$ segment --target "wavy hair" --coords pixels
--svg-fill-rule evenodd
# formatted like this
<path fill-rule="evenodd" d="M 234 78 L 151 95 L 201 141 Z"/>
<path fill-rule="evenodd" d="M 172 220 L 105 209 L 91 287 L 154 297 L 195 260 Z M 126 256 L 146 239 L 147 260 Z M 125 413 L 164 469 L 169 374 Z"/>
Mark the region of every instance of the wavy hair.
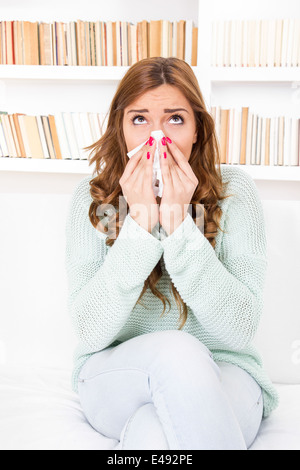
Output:
<path fill-rule="evenodd" d="M 128 162 L 127 150 L 123 130 L 123 123 L 124 109 L 146 92 L 165 84 L 176 86 L 183 94 L 189 102 L 194 112 L 198 134 L 197 140 L 193 145 L 189 163 L 199 182 L 191 200 L 192 216 L 195 223 L 197 214 L 196 209 L 197 204 L 202 204 L 204 214 L 204 235 L 215 249 L 215 238 L 220 228 L 219 223 L 223 212 L 217 202 L 230 196 L 225 196 L 220 167 L 220 152 L 215 130 L 215 124 L 213 118 L 207 110 L 197 79 L 192 69 L 185 61 L 175 58 L 154 57 L 142 60 L 131 66 L 119 84 L 109 110 L 106 130 L 98 141 L 85 149 L 91 151 L 89 155 L 90 165 L 96 164 L 90 184 L 90 193 L 93 200 L 89 209 L 89 218 L 94 227 L 107 235 L 106 246 L 112 246 L 120 231 L 124 221 L 120 217 L 119 200 L 123 195 L 119 181 Z M 170 300 L 155 287 L 162 276 L 162 269 L 159 261 L 145 282 L 141 293 L 136 303 L 142 304 L 141 300 L 148 287 L 162 302 L 164 307 L 161 317 L 165 313 L 167 301 L 171 310 Z M 174 296 L 179 312 L 179 329 L 183 328 L 188 316 L 188 309 L 181 297 L 174 284 L 170 282 L 170 291 Z M 106 218 L 109 222 L 105 225 L 97 210 L 101 204 L 105 209 L 105 205 L 112 205 L 115 209 L 113 216 Z M 113 224 L 115 231 L 115 236 L 111 237 L 110 228 Z"/>

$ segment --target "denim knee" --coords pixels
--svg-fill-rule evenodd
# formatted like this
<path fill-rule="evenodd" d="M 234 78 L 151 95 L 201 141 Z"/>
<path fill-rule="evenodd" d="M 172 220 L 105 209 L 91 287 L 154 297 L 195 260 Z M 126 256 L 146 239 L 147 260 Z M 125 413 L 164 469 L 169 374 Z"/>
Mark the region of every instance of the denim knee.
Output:
<path fill-rule="evenodd" d="M 186 332 L 178 330 L 168 330 L 155 332 L 155 337 L 152 346 L 150 341 L 149 347 L 153 346 L 156 353 L 154 356 L 153 367 L 156 368 L 156 372 L 161 371 L 165 376 L 174 375 L 178 378 L 182 376 L 203 373 L 203 368 L 213 368 L 215 373 L 219 374 L 219 369 L 212 359 L 212 354 L 207 347 L 194 336 Z"/>
<path fill-rule="evenodd" d="M 208 355 L 212 358 L 212 355 L 208 348 L 199 340 L 194 336 L 184 331 L 178 330 L 167 330 L 165 331 L 156 332 L 159 334 L 161 341 L 161 350 L 167 354 L 173 356 L 187 357 L 191 359 L 195 356 L 204 354 Z"/>
<path fill-rule="evenodd" d="M 169 450 L 169 446 L 161 424 L 158 417 L 153 403 L 147 403 L 136 410 L 128 419 L 122 431 L 120 438 L 120 442 L 117 448 L 121 450 Z"/>

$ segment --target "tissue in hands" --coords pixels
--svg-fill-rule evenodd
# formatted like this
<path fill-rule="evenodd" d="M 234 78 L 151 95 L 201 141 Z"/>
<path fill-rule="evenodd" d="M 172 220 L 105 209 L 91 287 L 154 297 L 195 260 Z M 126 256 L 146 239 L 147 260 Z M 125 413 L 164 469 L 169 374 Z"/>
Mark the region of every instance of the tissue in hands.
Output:
<path fill-rule="evenodd" d="M 160 164 L 160 152 L 158 144 L 161 139 L 165 136 L 162 130 L 159 130 L 151 132 L 151 136 L 155 139 L 157 144 L 154 157 L 153 166 L 153 172 L 152 185 L 155 197 L 162 197 L 163 185 Z M 128 157 L 130 158 L 138 152 L 146 143 L 148 139 L 147 140 L 134 149 L 127 153 Z"/>

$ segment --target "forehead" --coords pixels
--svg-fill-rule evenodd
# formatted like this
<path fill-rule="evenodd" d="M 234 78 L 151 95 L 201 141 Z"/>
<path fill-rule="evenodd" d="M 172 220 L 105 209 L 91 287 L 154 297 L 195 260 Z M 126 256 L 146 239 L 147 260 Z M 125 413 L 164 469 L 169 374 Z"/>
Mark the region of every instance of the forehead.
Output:
<path fill-rule="evenodd" d="M 158 87 L 152 90 L 147 91 L 130 104 L 127 108 L 134 106 L 140 108 L 146 107 L 149 108 L 153 107 L 157 108 L 160 104 L 165 107 L 168 105 L 168 107 L 178 107 L 179 105 L 184 106 L 191 109 L 189 102 L 183 94 L 177 87 L 170 85 L 165 84 Z"/>

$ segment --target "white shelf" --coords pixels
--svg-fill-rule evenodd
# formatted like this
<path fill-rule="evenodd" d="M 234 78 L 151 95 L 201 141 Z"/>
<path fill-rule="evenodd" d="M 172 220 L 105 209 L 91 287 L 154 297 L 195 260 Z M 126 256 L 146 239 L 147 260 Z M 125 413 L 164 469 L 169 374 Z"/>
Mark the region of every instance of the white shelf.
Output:
<path fill-rule="evenodd" d="M 50 80 L 93 81 L 120 81 L 123 77 L 130 67 L 121 66 L 108 67 L 110 66 L 55 66 L 25 65 L 0 65 L 0 80 L 42 80 Z M 197 67 L 191 67 L 196 73 Z"/>
<path fill-rule="evenodd" d="M 211 67 L 209 73 L 210 80 L 213 82 L 299 82 L 300 85 L 300 67 Z"/>
<path fill-rule="evenodd" d="M 13 65 L 0 65 L 0 79 L 27 80 L 69 80 L 73 81 L 77 80 L 96 81 L 117 81 L 121 80 L 130 67 L 86 66 L 67 66 Z M 248 82 L 300 82 L 300 67 L 211 67 L 208 73 L 209 79 L 213 82 L 235 81 Z M 195 73 L 200 71 L 200 67 L 192 67 Z"/>
<path fill-rule="evenodd" d="M 69 80 L 73 81 L 77 80 L 116 81 L 121 80 L 129 68 L 130 67 L 86 66 L 51 66 L 29 65 L 0 65 L 0 79 L 29 80 Z"/>
<path fill-rule="evenodd" d="M 94 166 L 89 166 L 89 161 L 85 160 L 62 160 L 42 159 L 6 158 L 0 157 L 0 171 L 18 172 L 49 173 L 86 174 L 92 174 Z M 240 168 L 241 168 L 252 176 L 254 180 L 294 181 L 300 181 L 300 167 L 276 166 L 242 165 L 233 165 Z"/>
<path fill-rule="evenodd" d="M 88 161 L 86 160 L 73 160 L 67 159 L 63 160 L 49 159 L 16 158 L 15 158 L 0 157 L 0 171 L 18 172 L 49 173 L 58 173 L 81 174 L 92 174 L 93 170 Z"/>
<path fill-rule="evenodd" d="M 254 180 L 262 180 L 285 181 L 296 181 L 300 182 L 300 166 L 271 166 L 249 165 L 233 165 L 242 169 L 248 173 Z"/>

